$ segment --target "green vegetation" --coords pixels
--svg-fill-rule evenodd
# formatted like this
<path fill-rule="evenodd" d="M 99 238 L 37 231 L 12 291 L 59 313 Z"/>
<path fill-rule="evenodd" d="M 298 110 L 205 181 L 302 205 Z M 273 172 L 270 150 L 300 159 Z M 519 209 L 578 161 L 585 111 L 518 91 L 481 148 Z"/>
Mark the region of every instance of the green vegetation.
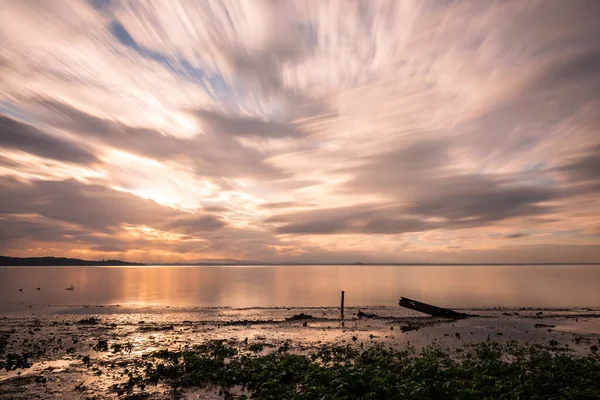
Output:
<path fill-rule="evenodd" d="M 161 383 L 169 385 L 175 390 L 188 387 L 215 387 L 228 399 L 433 399 L 444 398 L 467 399 L 591 399 L 600 397 L 600 359 L 594 356 L 578 357 L 540 346 L 511 343 L 503 345 L 492 342 L 486 342 L 464 348 L 454 352 L 431 346 L 419 354 L 415 350 L 399 351 L 380 345 L 364 348 L 357 346 L 325 346 L 314 352 L 306 354 L 293 354 L 286 345 L 265 354 L 257 353 L 258 346 L 234 347 L 222 341 L 212 341 L 197 347 L 181 351 L 160 350 L 150 355 L 134 369 L 125 371 L 130 380 L 117 388 L 122 394 L 130 393 L 137 387 L 143 390 L 146 386 Z"/>
<path fill-rule="evenodd" d="M 80 360 L 89 370 L 89 374 L 120 376 L 112 389 L 124 398 L 139 399 L 150 397 L 154 386 L 169 387 L 176 396 L 182 389 L 198 387 L 213 388 L 227 400 L 258 399 L 384 399 L 591 399 L 600 398 L 600 356 L 592 348 L 590 356 L 582 357 L 555 345 L 545 346 L 514 343 L 500 344 L 490 341 L 451 350 L 430 346 L 419 353 L 414 349 L 399 351 L 382 344 L 336 346 L 328 345 L 309 351 L 288 341 L 277 347 L 262 340 L 251 342 L 208 341 L 201 345 L 174 350 L 165 349 L 144 355 L 121 359 L 117 364 L 90 359 L 98 352 L 107 352 L 110 357 L 132 352 L 134 346 L 128 342 L 119 343 L 100 338 L 89 344 L 93 353 L 75 355 L 79 350 L 54 338 L 40 340 L 18 339 L 19 354 L 7 351 L 11 338 L 4 334 L 0 339 L 0 368 L 7 371 L 28 368 L 52 348 Z M 83 392 L 89 389 L 81 383 L 72 390 Z"/>

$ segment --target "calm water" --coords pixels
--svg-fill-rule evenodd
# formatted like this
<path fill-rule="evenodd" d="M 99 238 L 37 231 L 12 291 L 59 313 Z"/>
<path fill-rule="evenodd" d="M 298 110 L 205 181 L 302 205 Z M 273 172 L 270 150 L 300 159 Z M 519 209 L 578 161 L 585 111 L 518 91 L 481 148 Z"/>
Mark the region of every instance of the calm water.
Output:
<path fill-rule="evenodd" d="M 351 306 L 380 305 L 395 306 L 400 296 L 409 297 L 443 306 L 464 308 L 529 306 L 534 307 L 600 307 L 600 266 L 287 266 L 127 267 L 0 267 L 0 313 L 31 305 L 37 306 L 112 305 L 207 307 L 333 306 L 339 304 L 340 290 L 346 290 L 346 305 Z M 64 290 L 71 285 L 75 287 L 74 291 Z"/>

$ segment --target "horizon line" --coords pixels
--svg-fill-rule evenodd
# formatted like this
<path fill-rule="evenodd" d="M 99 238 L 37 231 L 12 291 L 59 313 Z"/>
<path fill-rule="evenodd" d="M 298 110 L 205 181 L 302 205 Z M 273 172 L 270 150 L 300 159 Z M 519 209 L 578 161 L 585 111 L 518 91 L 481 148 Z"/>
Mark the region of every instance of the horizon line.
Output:
<path fill-rule="evenodd" d="M 63 265 L 66 266 L 519 266 L 517 265 L 528 266 L 569 265 L 600 265 L 600 262 L 507 262 L 487 263 L 483 262 L 463 263 L 452 263 L 444 262 L 440 263 L 426 262 L 359 262 L 289 262 L 291 261 L 277 262 L 247 261 L 231 262 L 169 262 L 165 263 L 157 262 L 139 262 L 125 261 L 116 259 L 88 260 L 75 258 L 51 256 L 31 257 L 17 257 L 0 255 L 0 259 L 27 260 L 41 260 L 45 259 L 66 260 L 74 261 L 82 263 L 90 263 L 90 265 Z M 20 264 L 10 265 L 6 264 L 0 266 L 45 266 L 43 265 L 30 265 Z M 50 266 L 62 266 L 60 265 L 47 265 Z"/>

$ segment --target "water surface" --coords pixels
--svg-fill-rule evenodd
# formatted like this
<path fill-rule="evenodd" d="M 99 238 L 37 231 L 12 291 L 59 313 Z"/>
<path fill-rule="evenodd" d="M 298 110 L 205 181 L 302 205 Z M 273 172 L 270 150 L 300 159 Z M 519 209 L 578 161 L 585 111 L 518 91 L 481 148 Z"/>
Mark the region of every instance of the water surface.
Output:
<path fill-rule="evenodd" d="M 600 306 L 600 265 L 521 266 L 323 266 L 188 266 L 97 267 L 0 267 L 0 313 L 27 307 L 59 306 L 116 305 L 191 307 L 310 307 L 339 305 L 340 291 L 346 290 L 346 306 L 396 306 L 400 295 L 443 306 L 462 308 L 507 307 L 541 307 L 556 308 Z M 64 290 L 73 284 L 74 290 Z"/>

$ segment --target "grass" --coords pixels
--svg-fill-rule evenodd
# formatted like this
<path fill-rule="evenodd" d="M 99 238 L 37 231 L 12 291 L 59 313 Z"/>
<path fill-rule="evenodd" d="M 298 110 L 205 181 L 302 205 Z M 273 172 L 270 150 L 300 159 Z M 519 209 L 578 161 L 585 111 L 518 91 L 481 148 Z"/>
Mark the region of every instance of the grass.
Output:
<path fill-rule="evenodd" d="M 123 395 L 137 387 L 144 389 L 147 385 L 166 384 L 176 390 L 189 387 L 215 387 L 227 399 L 438 399 L 600 399 L 600 361 L 596 356 L 578 357 L 538 346 L 511 343 L 503 345 L 492 342 L 486 342 L 463 348 L 458 353 L 431 346 L 420 353 L 413 350 L 399 351 L 380 345 L 364 348 L 357 346 L 326 346 L 308 354 L 292 354 L 285 345 L 267 353 L 258 353 L 256 348 L 240 348 L 227 345 L 224 341 L 212 341 L 190 349 L 179 351 L 161 350 L 146 357 L 139 370 L 128 371 L 129 380 L 119 388 Z"/>

